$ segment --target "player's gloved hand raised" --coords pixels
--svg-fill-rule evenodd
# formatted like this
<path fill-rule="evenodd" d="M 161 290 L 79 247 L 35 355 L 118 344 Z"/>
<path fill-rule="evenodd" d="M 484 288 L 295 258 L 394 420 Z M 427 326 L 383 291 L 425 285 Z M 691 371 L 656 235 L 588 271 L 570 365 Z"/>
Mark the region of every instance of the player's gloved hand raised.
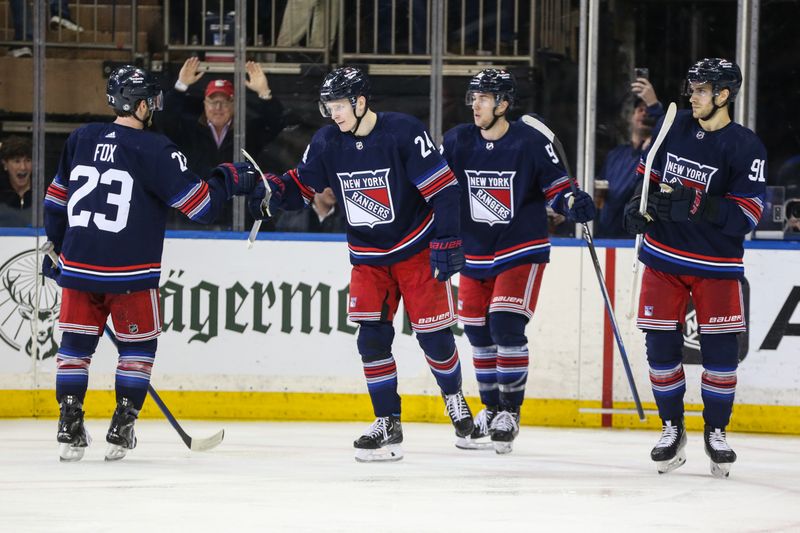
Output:
<path fill-rule="evenodd" d="M 586 192 L 578 189 L 575 193 L 571 192 L 566 193 L 564 197 L 566 205 L 566 215 L 572 220 L 579 223 L 587 222 L 594 219 L 596 213 L 596 209 L 592 197 Z"/>
<path fill-rule="evenodd" d="M 263 181 L 259 181 L 251 193 L 247 196 L 247 203 L 248 209 L 252 217 L 256 220 L 261 220 L 269 218 L 278 208 L 283 196 L 285 185 L 279 176 L 265 172 L 264 177 L 269 185 L 268 189 L 264 184 Z"/>
<path fill-rule="evenodd" d="M 454 237 L 434 238 L 430 243 L 430 259 L 432 276 L 439 281 L 444 282 L 464 267 L 465 262 L 461 238 Z"/>
<path fill-rule="evenodd" d="M 641 195 L 637 194 L 630 199 L 625 205 L 623 213 L 623 227 L 627 233 L 634 235 L 645 233 L 648 225 L 653 221 L 650 205 L 646 211 L 650 217 L 648 218 L 640 213 L 640 207 Z"/>
<path fill-rule="evenodd" d="M 684 186 L 679 184 L 672 186 L 661 184 L 661 190 L 649 196 L 648 203 L 654 206 L 659 220 L 676 222 L 699 221 L 703 219 L 714 220 L 717 209 L 717 203 L 702 190 Z"/>
<path fill-rule="evenodd" d="M 260 183 L 260 177 L 251 164 L 247 162 L 239 163 L 224 163 L 216 167 L 212 171 L 212 176 L 223 180 L 228 199 L 235 195 L 247 195 L 251 193 L 259 181 Z"/>

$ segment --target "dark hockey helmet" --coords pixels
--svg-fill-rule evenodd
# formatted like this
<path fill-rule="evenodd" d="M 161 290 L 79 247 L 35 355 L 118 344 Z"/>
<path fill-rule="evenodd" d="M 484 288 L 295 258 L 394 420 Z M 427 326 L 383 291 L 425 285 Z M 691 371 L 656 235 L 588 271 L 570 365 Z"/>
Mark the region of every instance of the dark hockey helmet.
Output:
<path fill-rule="evenodd" d="M 152 75 L 140 68 L 130 65 L 125 65 L 118 68 L 109 76 L 107 84 L 107 97 L 108 105 L 121 113 L 133 113 L 139 101 L 145 100 L 151 112 L 162 109 L 162 92 Z"/>
<path fill-rule="evenodd" d="M 320 89 L 319 107 L 321 114 L 325 117 L 330 117 L 331 113 L 326 103 L 330 101 L 348 98 L 355 112 L 357 100 L 359 96 L 363 96 L 369 101 L 370 83 L 368 76 L 359 68 L 347 66 L 349 67 L 341 67 L 329 73 L 325 78 Z"/>
<path fill-rule="evenodd" d="M 711 83 L 714 96 L 718 96 L 721 89 L 727 89 L 731 92 L 727 102 L 734 102 L 742 83 L 742 75 L 739 66 L 734 62 L 721 58 L 706 58 L 697 62 L 688 70 L 684 94 L 691 95 L 691 84 Z"/>
<path fill-rule="evenodd" d="M 509 72 L 503 69 L 488 68 L 483 70 L 474 76 L 471 80 L 468 87 L 465 98 L 466 105 L 471 106 L 473 102 L 473 93 L 489 93 L 495 95 L 495 105 L 497 106 L 504 100 L 509 101 L 509 107 L 513 107 L 516 97 L 516 81 L 513 75 Z"/>

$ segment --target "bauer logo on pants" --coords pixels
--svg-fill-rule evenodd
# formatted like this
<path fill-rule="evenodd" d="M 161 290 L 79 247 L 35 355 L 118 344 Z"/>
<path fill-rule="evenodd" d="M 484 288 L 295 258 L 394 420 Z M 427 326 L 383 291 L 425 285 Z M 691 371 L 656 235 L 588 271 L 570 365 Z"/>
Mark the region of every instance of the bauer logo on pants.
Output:
<path fill-rule="evenodd" d="M 341 184 L 347 219 L 350 226 L 366 226 L 373 227 L 377 225 L 391 223 L 395 218 L 389 182 L 389 168 L 375 170 L 336 174 Z"/>
<path fill-rule="evenodd" d="M 514 215 L 513 181 L 516 171 L 481 171 L 465 169 L 469 194 L 471 216 L 474 221 L 487 223 L 491 225 L 496 224 L 506 224 L 510 222 Z"/>

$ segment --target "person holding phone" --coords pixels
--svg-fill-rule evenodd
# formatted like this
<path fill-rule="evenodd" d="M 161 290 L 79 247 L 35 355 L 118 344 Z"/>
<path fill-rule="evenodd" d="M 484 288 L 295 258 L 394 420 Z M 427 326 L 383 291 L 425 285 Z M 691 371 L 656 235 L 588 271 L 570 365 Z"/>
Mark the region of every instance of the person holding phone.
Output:
<path fill-rule="evenodd" d="M 634 98 L 633 109 L 628 120 L 630 130 L 629 142 L 617 146 L 609 152 L 601 170 L 595 179 L 605 181 L 607 185 L 603 204 L 597 219 L 596 236 L 608 238 L 631 238 L 623 227 L 624 206 L 636 190 L 635 171 L 642 153 L 650 144 L 653 125 L 664 113 L 664 108 L 657 98 L 655 90 L 649 79 L 649 68 L 636 67 L 634 71 L 634 79 L 630 85 Z"/>

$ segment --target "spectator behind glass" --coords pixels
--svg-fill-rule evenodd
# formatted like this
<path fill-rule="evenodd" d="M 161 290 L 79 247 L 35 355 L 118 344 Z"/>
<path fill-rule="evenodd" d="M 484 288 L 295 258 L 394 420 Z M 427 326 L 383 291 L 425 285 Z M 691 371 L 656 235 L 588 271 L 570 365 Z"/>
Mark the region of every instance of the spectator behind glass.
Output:
<path fill-rule="evenodd" d="M 15 136 L 7 139 L 0 147 L 0 157 L 3 169 L 8 177 L 8 183 L 3 183 L 0 192 L 0 227 L 18 227 L 31 225 L 31 211 L 32 191 L 31 187 L 32 173 L 32 145 L 30 139 Z"/>
<path fill-rule="evenodd" d="M 233 153 L 234 86 L 230 80 L 217 79 L 207 82 L 202 101 L 189 89 L 205 74 L 198 69 L 200 60 L 193 56 L 184 63 L 174 87 L 165 94 L 163 111 L 157 114 L 154 120 L 156 127 L 176 143 L 186 157 L 188 166 L 196 175 L 209 176 L 212 169 L 222 163 L 239 159 L 238 154 Z M 258 63 L 247 61 L 246 66 L 248 78 L 246 82 L 246 150 L 255 157 L 272 140 L 283 130 L 283 106 L 272 94 L 266 77 Z M 230 206 L 226 206 L 227 212 L 221 217 L 221 222 L 231 224 Z M 180 225 L 183 221 L 176 216 L 170 226 Z"/>
<path fill-rule="evenodd" d="M 26 0 L 11 0 L 10 4 L 13 21 L 15 41 L 32 41 L 32 31 L 33 9 L 27 5 Z M 60 27 L 66 30 L 76 32 L 82 32 L 85 30 L 72 20 L 67 0 L 49 0 L 51 30 L 56 30 Z M 9 50 L 8 55 L 14 57 L 32 57 L 32 52 L 30 46 L 16 46 Z"/>
<path fill-rule="evenodd" d="M 630 133 L 630 142 L 616 147 L 609 152 L 600 172 L 596 177 L 597 200 L 601 207 L 600 213 L 597 219 L 596 236 L 608 238 L 633 238 L 623 228 L 622 223 L 624 206 L 633 195 L 638 185 L 635 172 L 642 153 L 650 144 L 653 125 L 664 112 L 662 104 L 658 101 L 654 88 L 647 78 L 637 78 L 631 85 L 631 89 L 636 98 L 629 121 Z M 601 186 L 607 181 L 607 191 Z M 605 196 L 600 192 L 605 190 Z"/>
<path fill-rule="evenodd" d="M 338 27 L 339 4 L 340 0 L 330 0 L 330 10 L 326 12 L 327 0 L 288 0 L 281 23 L 276 45 L 283 47 L 296 46 L 305 38 L 305 46 L 319 48 L 333 45 Z M 325 24 L 330 20 L 330 29 L 329 42 L 325 44 L 324 39 Z"/>
<path fill-rule="evenodd" d="M 280 211 L 275 225 L 275 230 L 281 232 L 339 233 L 343 233 L 345 229 L 345 222 L 343 213 L 338 207 L 335 195 L 330 187 L 326 187 L 321 193 L 316 193 L 309 208 L 296 211 Z"/>

